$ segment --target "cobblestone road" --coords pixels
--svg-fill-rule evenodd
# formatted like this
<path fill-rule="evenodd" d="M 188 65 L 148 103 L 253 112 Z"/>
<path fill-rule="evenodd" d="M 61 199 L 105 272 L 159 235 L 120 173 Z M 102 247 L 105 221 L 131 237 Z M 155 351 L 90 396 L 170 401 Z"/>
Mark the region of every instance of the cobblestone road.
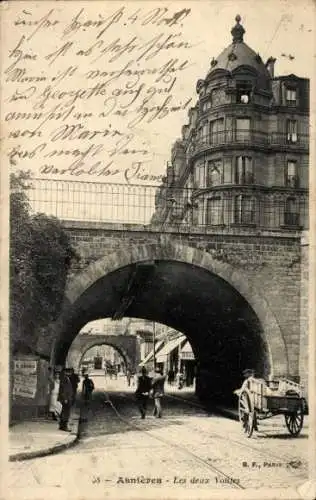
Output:
<path fill-rule="evenodd" d="M 210 488 L 223 499 L 228 490 L 234 489 L 237 498 L 244 490 L 256 489 L 255 498 L 260 498 L 258 488 L 289 488 L 286 498 L 298 498 L 297 488 L 307 480 L 307 439 L 308 427 L 306 423 L 300 436 L 296 438 L 290 438 L 282 418 L 275 417 L 260 424 L 260 430 L 250 440 L 243 436 L 238 422 L 213 414 L 208 414 L 191 398 L 191 402 L 183 401 L 180 395 L 167 396 L 164 401 L 164 412 L 162 420 L 151 417 L 152 403 L 149 408 L 148 417 L 144 420 L 140 419 L 133 395 L 134 388 L 127 388 L 124 380 L 105 383 L 103 378 L 95 377 L 97 389 L 88 414 L 88 421 L 83 427 L 83 437 L 79 445 L 62 454 L 30 461 L 10 464 L 10 491 L 12 498 L 44 498 L 35 494 L 45 488 L 46 496 L 58 490 L 58 498 L 71 498 L 180 498 L 210 498 Z"/>

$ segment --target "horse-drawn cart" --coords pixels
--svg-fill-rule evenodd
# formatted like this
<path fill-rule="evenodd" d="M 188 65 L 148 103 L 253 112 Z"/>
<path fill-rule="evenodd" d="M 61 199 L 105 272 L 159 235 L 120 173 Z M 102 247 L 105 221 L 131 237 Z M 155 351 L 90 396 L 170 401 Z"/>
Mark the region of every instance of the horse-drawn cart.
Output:
<path fill-rule="evenodd" d="M 239 396 L 239 403 L 238 407 L 239 413 L 239 418 L 244 434 L 250 438 L 254 430 L 258 430 L 258 425 L 259 421 L 277 415 L 283 414 L 285 419 L 285 423 L 289 433 L 293 436 L 297 436 L 302 429 L 307 405 L 305 398 L 302 395 L 302 386 L 286 379 L 267 381 L 253 377 L 250 377 L 243 382 L 242 388 L 234 392 Z"/>

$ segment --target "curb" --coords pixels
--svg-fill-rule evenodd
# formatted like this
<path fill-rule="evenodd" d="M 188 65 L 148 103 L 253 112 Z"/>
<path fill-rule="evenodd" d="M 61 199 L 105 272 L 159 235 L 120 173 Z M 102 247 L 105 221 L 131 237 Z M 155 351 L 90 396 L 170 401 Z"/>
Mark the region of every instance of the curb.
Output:
<path fill-rule="evenodd" d="M 80 433 L 81 423 L 81 416 L 77 414 L 78 419 L 77 430 L 72 440 L 65 443 L 58 444 L 45 449 L 41 449 L 34 451 L 17 453 L 13 455 L 9 455 L 9 462 L 14 462 L 27 460 L 53 455 L 77 445 L 80 439 L 81 431 Z"/>
<path fill-rule="evenodd" d="M 9 456 L 9 462 L 14 462 L 28 460 L 47 456 L 51 455 L 56 454 L 69 448 L 76 445 L 79 441 L 80 437 L 78 432 L 72 441 L 53 446 L 49 448 L 33 451 L 27 452 L 23 452 L 12 455 Z"/>

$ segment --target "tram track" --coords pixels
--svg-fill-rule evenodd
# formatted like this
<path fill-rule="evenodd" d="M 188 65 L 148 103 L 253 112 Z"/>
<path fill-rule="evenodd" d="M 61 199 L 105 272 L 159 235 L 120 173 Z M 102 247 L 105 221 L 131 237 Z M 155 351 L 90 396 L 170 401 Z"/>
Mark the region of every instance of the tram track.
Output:
<path fill-rule="evenodd" d="M 243 440 L 243 441 L 235 439 L 230 437 L 228 441 L 248 450 L 252 450 L 261 455 L 264 459 L 269 460 L 273 462 L 280 462 L 280 456 L 276 455 L 271 452 L 262 450 L 257 446 L 253 446 L 247 441 Z M 207 410 L 203 406 L 198 403 L 190 401 L 180 396 L 176 396 L 168 394 L 167 397 L 170 397 L 174 399 L 180 400 L 184 403 L 201 409 L 207 413 Z M 288 463 L 291 473 L 298 474 L 297 465 L 291 465 L 290 458 Z M 185 424 L 194 431 L 202 434 L 202 431 L 195 426 L 189 424 Z M 269 438 L 269 434 L 261 430 L 260 432 L 261 436 Z M 218 439 L 224 440 L 228 438 L 218 435 Z M 296 439 L 294 438 L 288 438 L 291 439 Z"/>
<path fill-rule="evenodd" d="M 195 425 L 188 419 L 185 424 L 186 431 L 192 430 L 192 443 L 200 442 L 199 455 L 192 450 L 186 434 L 184 438 L 180 437 L 181 445 L 179 441 L 181 430 L 178 426 L 183 424 L 177 421 L 177 415 L 160 420 L 152 419 L 145 420 L 138 424 L 133 421 L 137 416 L 131 416 L 129 401 L 135 408 L 135 400 L 132 393 L 123 391 L 115 394 L 116 401 L 112 400 L 109 394 L 105 392 L 106 399 L 103 398 L 103 406 L 105 403 L 118 420 L 128 429 L 143 433 L 162 445 L 175 450 L 202 466 L 227 482 L 234 477 L 238 477 L 238 468 L 241 480 L 237 483 L 230 483 L 230 486 L 236 489 L 243 489 L 248 488 L 249 472 L 252 472 L 252 483 L 257 480 L 253 474 L 254 470 L 250 468 L 247 476 L 244 474 L 248 471 L 243 468 L 243 460 L 247 459 L 251 468 L 252 463 L 283 462 L 286 466 L 287 471 L 282 473 L 288 474 L 300 481 L 305 473 L 305 464 L 298 460 L 294 460 L 290 452 L 288 457 L 284 456 L 288 453 L 280 455 L 261 449 L 261 444 L 249 443 L 248 437 L 240 440 L 232 436 L 223 435 L 220 428 L 218 433 L 209 434 L 206 428 L 202 429 Z M 183 397 L 166 394 L 166 407 L 168 407 L 168 398 L 177 400 L 190 407 L 197 408 L 206 415 L 211 412 L 197 402 L 188 400 Z M 166 421 L 168 437 L 157 435 L 163 428 Z M 223 447 L 218 445 L 214 447 L 213 438 L 223 442 Z M 238 463 L 232 461 L 231 456 L 241 457 Z M 207 449 L 212 450 L 211 458 L 206 458 Z M 88 440 L 95 439 L 97 435 L 88 438 Z M 219 462 L 218 466 L 210 462 Z M 265 438 L 270 436 L 262 433 Z M 112 434 L 108 430 L 105 434 Z M 229 440 L 229 448 L 226 447 Z M 205 455 L 203 459 L 200 453 Z M 102 431 L 98 436 L 103 435 Z M 306 478 L 308 474 L 306 470 Z"/>
<path fill-rule="evenodd" d="M 188 456 L 196 462 L 217 476 L 222 478 L 224 482 L 226 481 L 231 487 L 243 490 L 247 488 L 239 482 L 235 482 L 230 475 L 212 464 L 207 460 L 200 457 L 186 447 L 181 445 L 173 440 L 169 440 L 160 436 L 155 435 L 152 431 L 134 423 L 129 419 L 124 417 L 108 395 L 107 396 L 105 402 L 111 408 L 118 419 L 127 427 L 138 431 L 145 434 L 155 440 L 169 448 L 178 450 L 179 452 Z M 121 398 L 130 399 L 125 395 L 120 395 Z M 158 425 L 153 424 L 155 429 L 159 429 Z"/>
<path fill-rule="evenodd" d="M 250 450 L 261 456 L 264 462 L 268 462 L 279 463 L 281 459 L 280 455 L 277 455 L 269 451 L 265 450 L 263 451 L 259 446 L 251 445 L 248 438 L 244 438 L 244 440 L 240 440 L 233 438 L 230 435 L 229 440 L 230 444 L 233 444 L 246 450 Z M 210 413 L 204 406 L 196 402 L 194 402 L 180 396 L 170 395 L 172 394 L 166 394 L 167 398 L 175 399 L 184 403 L 189 406 L 201 409 L 205 414 Z M 297 461 L 294 461 L 289 458 L 284 459 L 284 457 L 281 458 L 286 462 L 288 467 L 291 471 L 291 474 L 293 475 L 302 476 L 298 470 L 297 465 Z M 195 426 L 190 425 L 190 423 L 186 423 L 186 427 L 191 429 L 195 432 L 201 435 L 205 435 L 205 431 L 203 431 Z M 269 438 L 269 434 L 261 430 L 260 433 L 262 437 Z M 218 434 L 217 439 L 224 441 L 228 439 L 225 437 L 220 434 Z M 127 399 L 133 399 L 124 394 L 121 395 Z M 159 428 L 159 424 L 155 425 L 154 423 L 150 425 L 152 425 Z M 215 414 L 217 413 L 215 408 Z M 288 438 L 291 439 L 296 439 L 294 438 Z"/>

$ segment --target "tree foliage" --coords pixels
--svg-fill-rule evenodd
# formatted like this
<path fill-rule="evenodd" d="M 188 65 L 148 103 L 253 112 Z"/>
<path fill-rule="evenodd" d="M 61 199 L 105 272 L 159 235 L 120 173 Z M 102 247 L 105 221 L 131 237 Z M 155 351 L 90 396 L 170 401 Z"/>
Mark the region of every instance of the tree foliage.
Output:
<path fill-rule="evenodd" d="M 38 331 L 56 319 L 60 313 L 68 271 L 76 254 L 71 245 L 69 238 L 58 219 L 41 213 L 32 215 L 28 199 L 27 192 L 31 185 L 30 174 L 25 173 L 11 174 L 10 211 L 10 336 L 12 349 L 30 352 L 35 351 Z"/>

